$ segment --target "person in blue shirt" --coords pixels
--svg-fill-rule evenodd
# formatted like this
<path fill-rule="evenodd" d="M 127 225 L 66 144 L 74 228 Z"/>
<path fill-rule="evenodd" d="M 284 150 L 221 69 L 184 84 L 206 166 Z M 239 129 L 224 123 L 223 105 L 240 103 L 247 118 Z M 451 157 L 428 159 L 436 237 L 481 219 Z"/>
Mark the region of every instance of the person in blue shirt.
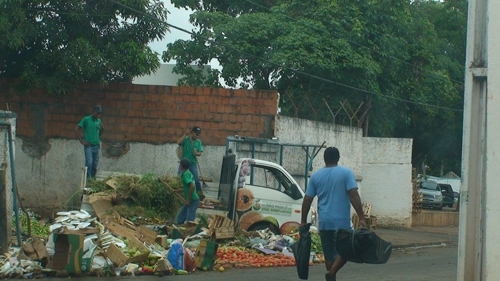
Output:
<path fill-rule="evenodd" d="M 324 277 L 328 281 L 336 281 L 336 273 L 347 262 L 337 253 L 335 246 L 335 233 L 339 228 L 347 229 L 351 229 L 350 208 L 351 203 L 360 219 L 360 224 L 366 228 L 366 221 L 363 214 L 361 199 L 359 195 L 356 181 L 353 173 L 351 169 L 338 165 L 340 154 L 338 149 L 334 147 L 328 147 L 324 153 L 324 161 L 326 166 L 322 168 L 312 175 L 306 190 L 302 206 L 301 217 L 301 224 L 306 225 L 308 214 L 314 197 L 318 196 L 318 219 L 320 236 L 324 254 L 327 272 Z"/>

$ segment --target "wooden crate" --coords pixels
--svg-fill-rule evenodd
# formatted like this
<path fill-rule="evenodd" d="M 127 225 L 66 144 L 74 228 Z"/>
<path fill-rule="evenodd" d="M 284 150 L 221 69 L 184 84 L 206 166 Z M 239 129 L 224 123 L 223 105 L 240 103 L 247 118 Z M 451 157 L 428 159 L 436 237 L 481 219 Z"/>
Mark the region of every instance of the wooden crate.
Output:
<path fill-rule="evenodd" d="M 106 252 L 106 256 L 112 261 L 115 266 L 121 267 L 130 263 L 136 263 L 140 264 L 147 259 L 150 253 L 149 249 L 145 246 L 143 244 L 139 239 L 134 236 L 128 237 L 129 241 L 129 247 L 138 248 L 142 254 L 135 257 L 130 258 L 118 247 L 113 243 L 109 247 Z"/>
<path fill-rule="evenodd" d="M 220 239 L 229 238 L 233 238 L 235 237 L 234 226 L 234 222 L 228 218 L 224 216 L 220 215 L 215 215 L 213 219 L 210 221 L 208 234 L 215 240 Z"/>
<path fill-rule="evenodd" d="M 367 224 L 367 228 L 371 231 L 375 231 L 377 226 L 377 219 L 375 216 L 371 215 L 370 216 L 369 218 L 365 218 Z M 353 214 L 352 217 L 353 228 L 356 229 L 358 229 L 360 225 L 359 222 L 359 216 L 358 218 L 357 214 Z"/>
<path fill-rule="evenodd" d="M 235 237 L 235 233 L 234 226 L 228 226 L 224 227 L 216 228 L 214 234 L 213 232 L 214 238 L 215 240 L 220 239 L 230 238 L 234 238 Z"/>

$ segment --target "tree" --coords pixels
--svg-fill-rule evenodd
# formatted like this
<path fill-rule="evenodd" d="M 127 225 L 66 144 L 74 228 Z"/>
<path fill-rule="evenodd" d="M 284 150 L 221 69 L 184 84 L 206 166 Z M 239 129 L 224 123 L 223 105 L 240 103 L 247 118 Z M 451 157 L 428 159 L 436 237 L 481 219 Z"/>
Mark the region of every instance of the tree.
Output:
<path fill-rule="evenodd" d="M 158 55 L 146 45 L 153 40 L 163 38 L 168 30 L 162 21 L 166 20 L 167 13 L 162 2 L 158 0 L 89 0 L 57 0 L 53 1 L 31 0 L 1 0 L 0 5 L 0 56 L 0 78 L 19 79 L 21 88 L 27 90 L 36 87 L 46 88 L 50 92 L 64 93 L 73 89 L 76 85 L 86 82 L 96 82 L 104 84 L 110 82 L 130 82 L 133 77 L 148 74 L 159 67 Z"/>
<path fill-rule="evenodd" d="M 330 104 L 337 104 L 345 99 L 358 104 L 362 102 L 370 109 L 369 125 L 366 132 L 368 136 L 387 137 L 408 137 L 414 139 L 414 161 L 415 166 L 425 160 L 434 163 L 459 163 L 461 138 L 457 138 L 461 130 L 461 121 L 462 90 L 465 37 L 466 12 L 466 0 L 438 1 L 375 0 L 369 1 L 329 0 L 301 1 L 277 0 L 206 0 L 202 1 L 172 0 L 175 5 L 196 10 L 191 16 L 191 21 L 196 28 L 191 40 L 180 40 L 168 45 L 168 49 L 163 54 L 164 61 L 174 59 L 178 62 L 175 71 L 189 76 L 180 82 L 189 85 L 218 85 L 219 79 L 231 87 L 273 89 L 283 93 L 281 107 L 283 114 L 289 114 L 293 109 L 293 103 L 301 103 L 306 96 L 312 107 L 320 108 L 326 99 Z M 222 71 L 212 70 L 210 77 L 204 77 L 201 71 L 192 70 L 188 66 L 193 63 L 201 66 L 208 63 L 215 58 L 222 67 Z M 310 108 L 303 108 L 298 117 L 311 118 Z M 318 116 L 319 121 L 326 121 L 330 114 L 326 111 Z M 454 170 L 457 174 L 456 164 L 452 164 Z"/>

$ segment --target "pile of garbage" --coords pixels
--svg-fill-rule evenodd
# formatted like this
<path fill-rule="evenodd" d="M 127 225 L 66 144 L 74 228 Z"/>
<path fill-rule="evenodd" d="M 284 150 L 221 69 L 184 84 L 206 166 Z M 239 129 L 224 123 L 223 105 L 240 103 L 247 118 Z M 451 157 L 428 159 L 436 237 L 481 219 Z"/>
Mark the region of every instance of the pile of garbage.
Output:
<path fill-rule="evenodd" d="M 102 184 L 96 190 L 86 190 L 90 195 L 84 194 L 81 209 L 57 212 L 57 217 L 41 228 L 36 219 L 31 220 L 31 228 L 39 229 L 35 235 L 24 240 L 21 246 L 10 248 L 9 252 L 0 256 L 0 278 L 34 278 L 76 276 L 86 276 L 171 275 L 180 275 L 192 273 L 198 270 L 215 270 L 222 271 L 232 268 L 247 268 L 295 266 L 295 261 L 290 247 L 298 238 L 298 232 L 280 236 L 268 229 L 248 232 L 236 227 L 227 217 L 215 216 L 209 218 L 199 217 L 197 221 L 179 225 L 172 224 L 156 218 L 144 218 L 132 221 L 131 218 L 116 211 L 120 200 L 130 200 L 136 202 L 150 202 L 150 198 L 146 196 L 138 197 L 137 190 L 147 189 L 155 193 L 157 178 L 129 178 L 107 179 L 105 188 Z M 323 262 L 319 234 L 312 232 L 311 262 Z M 179 188 L 174 179 L 161 179 L 174 189 Z"/>
<path fill-rule="evenodd" d="M 0 257 L 0 278 L 34 278 L 74 276 L 117 276 L 154 274 L 159 275 L 188 274 L 198 270 L 214 270 L 222 271 L 232 268 L 295 266 L 295 261 L 289 247 L 297 240 L 296 235 L 276 235 L 268 229 L 254 232 L 247 232 L 238 228 L 234 238 L 215 241 L 209 228 L 204 228 L 195 222 L 182 225 L 165 225 L 166 235 L 160 235 L 154 230 L 160 226 L 138 226 L 116 213 L 98 218 L 81 209 L 68 212 L 59 212 L 53 223 L 49 226 L 51 233 L 47 239 L 33 238 L 25 241 L 22 247 L 12 247 L 9 252 Z M 311 261 L 322 261 L 320 256 L 312 256 Z"/>

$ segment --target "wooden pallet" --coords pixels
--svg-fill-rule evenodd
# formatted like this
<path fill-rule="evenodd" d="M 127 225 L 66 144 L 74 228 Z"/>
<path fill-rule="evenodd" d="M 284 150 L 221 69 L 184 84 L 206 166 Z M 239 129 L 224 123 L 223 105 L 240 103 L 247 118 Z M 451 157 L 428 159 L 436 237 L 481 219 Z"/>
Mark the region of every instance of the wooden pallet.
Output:
<path fill-rule="evenodd" d="M 368 203 L 363 203 L 363 213 L 367 224 L 367 228 L 371 231 L 375 231 L 377 224 L 377 220 L 375 216 L 371 215 L 372 205 Z M 351 219 L 353 224 L 354 229 L 358 229 L 360 225 L 359 222 L 359 218 L 357 214 L 353 214 Z"/>
<path fill-rule="evenodd" d="M 234 226 L 234 222 L 228 218 L 224 216 L 220 215 L 215 215 L 213 219 L 210 221 L 208 234 L 213 237 L 214 240 L 228 238 L 233 238 L 235 237 Z"/>
<path fill-rule="evenodd" d="M 370 218 L 371 215 L 372 205 L 367 203 L 363 203 L 363 211 L 365 218 Z"/>

